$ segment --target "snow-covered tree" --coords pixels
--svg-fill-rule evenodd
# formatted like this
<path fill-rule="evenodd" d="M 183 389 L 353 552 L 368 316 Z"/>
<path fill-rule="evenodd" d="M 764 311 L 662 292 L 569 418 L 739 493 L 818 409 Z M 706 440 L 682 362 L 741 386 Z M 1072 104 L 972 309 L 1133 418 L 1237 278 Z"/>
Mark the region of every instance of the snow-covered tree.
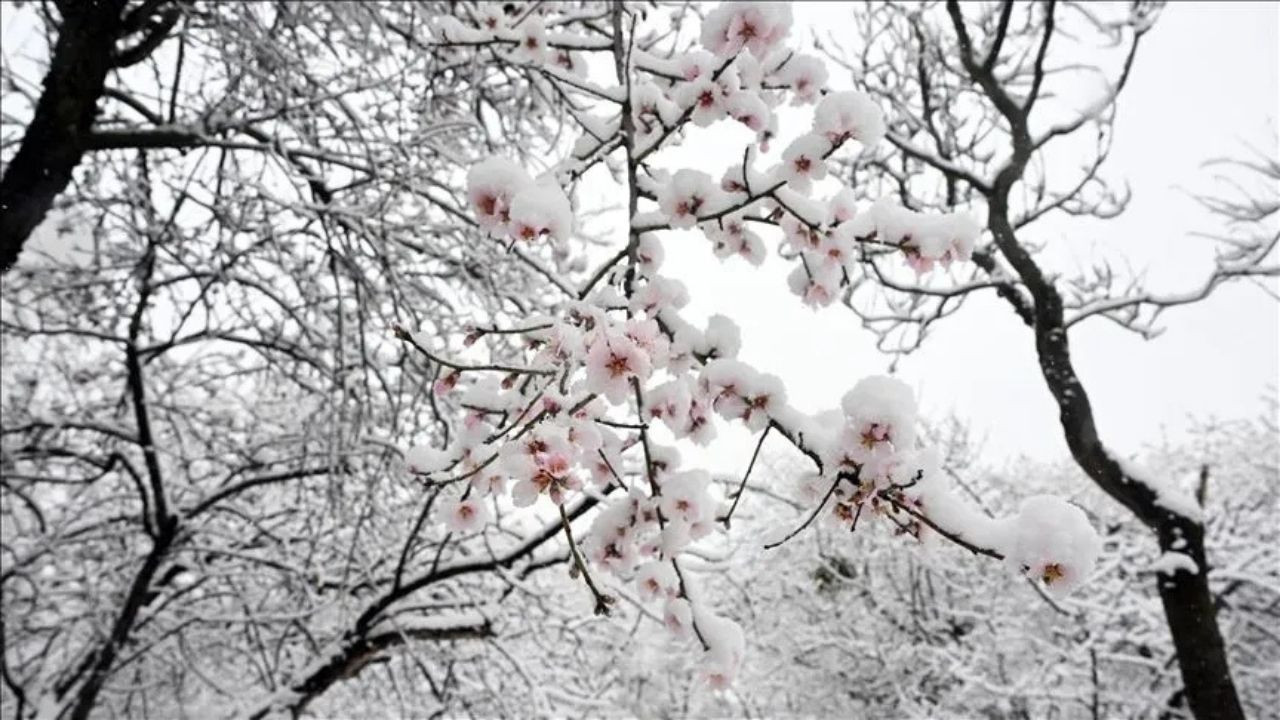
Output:
<path fill-rule="evenodd" d="M 1112 219 L 1123 211 L 1130 196 L 1104 170 L 1113 145 L 1117 101 L 1128 82 L 1142 42 L 1155 23 L 1161 4 L 1142 2 L 1112 6 L 1064 2 L 963 4 L 950 0 L 944 4 L 878 4 L 854 18 L 866 43 L 842 48 L 835 37 L 826 55 L 851 72 L 860 88 L 892 108 L 885 137 L 893 150 L 844 164 L 864 193 L 893 192 L 905 206 L 921 212 L 980 207 L 986 216 L 984 232 L 967 266 L 943 269 L 952 257 L 931 249 L 934 240 L 900 231 L 890 239 L 900 241 L 916 272 L 902 273 L 881 258 L 867 258 L 861 282 L 852 282 L 840 298 L 893 353 L 917 350 L 932 325 L 953 315 L 974 294 L 994 292 L 1028 329 L 1045 383 L 1058 409 L 1065 443 L 1087 477 L 1149 527 L 1164 552 L 1183 554 L 1199 570 L 1156 578 L 1175 645 L 1189 705 L 1199 717 L 1243 717 L 1215 614 L 1203 514 L 1189 494 L 1114 453 L 1098 430 L 1089 393 L 1079 377 L 1069 341 L 1070 331 L 1104 320 L 1149 339 L 1160 331 L 1156 321 L 1167 309 L 1202 301 L 1225 282 L 1280 274 L 1277 257 L 1280 165 L 1267 156 L 1236 162 L 1229 195 L 1201 199 L 1228 228 L 1211 234 L 1215 256 L 1201 276 L 1171 291 L 1149 289 L 1142 271 L 1123 272 L 1105 256 L 1094 259 L 1092 268 L 1071 267 L 1040 230 L 1047 218 Z M 1080 66 L 1081 56 L 1103 58 L 1100 66 Z M 1086 223 L 1069 226 L 1087 233 Z"/>
<path fill-rule="evenodd" d="M 195 708 L 254 718 L 307 711 L 344 716 L 374 706 L 399 715 L 687 714 L 736 697 L 745 712 L 821 712 L 838 705 L 767 698 L 768 655 L 772 634 L 747 634 L 771 613 L 790 626 L 832 598 L 833 558 L 880 526 L 902 541 L 876 550 L 893 573 L 935 544 L 955 548 L 1035 589 L 1029 603 L 1008 603 L 1010 614 L 1060 607 L 1109 554 L 1090 507 L 1021 487 L 986 504 L 956 483 L 920 424 L 911 390 L 893 377 L 832 378 L 829 411 L 801 413 L 779 378 L 739 360 L 740 330 L 731 317 L 695 318 L 684 310 L 698 290 L 663 273 L 664 246 L 699 241 L 724 261 L 759 265 L 775 242 L 790 272 L 760 273 L 812 306 L 827 305 L 868 284 L 895 288 L 884 271 L 990 263 L 979 215 L 834 183 L 831 164 L 879 161 L 895 142 L 903 108 L 874 92 L 832 90 L 825 60 L 797 49 L 788 4 L 729 2 L 709 10 L 624 3 L 101 3 L 149 28 L 141 49 L 105 73 L 100 91 L 77 100 L 105 111 L 73 131 L 75 179 L 52 218 L 67 230 L 38 229 L 5 279 L 3 419 L 4 697 L 16 716 L 86 717 L 92 711 L 180 716 Z M 57 86 L 6 62 L 5 181 Z M 716 553 L 748 545 L 757 556 L 783 558 L 815 587 L 736 592 Z M 726 479 L 681 458 L 732 422 L 760 436 L 744 476 Z M 910 602 L 933 627 L 875 627 L 883 643 L 972 633 L 933 591 Z M 802 462 L 786 492 L 748 493 L 766 440 L 789 447 Z M 740 152 L 687 168 L 672 150 L 709 132 L 740 138 Z M 791 513 L 763 528 L 735 517 L 759 497 L 795 493 Z M 53 72 L 72 22 L 43 17 Z M 1007 587 L 995 571 L 958 580 L 970 594 Z M 915 708 L 962 699 L 925 690 L 900 705 Z M 895 692 L 892 678 L 855 700 L 875 703 Z M 863 596 L 878 603 L 887 586 L 870 583 Z M 899 666 L 919 660 L 909 649 L 893 652 Z M 124 37 L 109 26 L 107 54 Z M 867 173 L 897 179 L 883 162 Z M 782 123 L 786 102 L 801 120 Z"/>

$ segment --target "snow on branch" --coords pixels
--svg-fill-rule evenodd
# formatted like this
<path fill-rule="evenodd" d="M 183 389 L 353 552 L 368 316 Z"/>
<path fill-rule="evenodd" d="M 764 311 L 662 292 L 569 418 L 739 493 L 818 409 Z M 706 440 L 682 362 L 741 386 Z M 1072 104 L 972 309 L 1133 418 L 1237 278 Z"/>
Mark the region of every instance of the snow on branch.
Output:
<path fill-rule="evenodd" d="M 594 164 L 620 149 L 624 155 L 629 221 L 609 259 L 550 317 L 530 318 L 511 334 L 526 341 L 521 364 L 469 365 L 443 359 L 406 331 L 397 332 L 450 373 L 435 389 L 466 410 L 465 429 L 446 450 L 416 448 L 407 453 L 412 470 L 433 487 L 468 480 L 459 498 L 445 504 L 445 522 L 453 532 L 478 532 L 498 508 L 557 505 L 574 567 L 603 614 L 611 610 L 610 584 L 633 583 L 638 600 L 661 607 L 662 622 L 673 635 L 696 640 L 705 653 L 704 678 L 715 689 L 730 685 L 744 659 L 743 631 L 692 589 L 692 578 L 680 566 L 681 555 L 724 525 L 743 498 L 740 488 L 731 508 L 722 507 L 707 471 L 682 464 L 678 443 L 710 444 L 721 422 L 739 422 L 755 433 L 777 432 L 811 458 L 816 471 L 804 481 L 821 497 L 789 539 L 820 517 L 855 530 L 862 517 L 888 522 L 897 533 L 927 542 L 944 541 L 1007 563 L 1057 594 L 1070 592 L 1090 576 L 1101 544 L 1081 509 L 1052 496 L 1028 497 L 1014 516 L 991 519 L 950 489 L 933 453 L 916 439 L 916 405 L 910 388 L 894 378 L 870 377 L 857 382 L 834 411 L 810 417 L 788 404 L 784 382 L 737 359 L 741 333 L 731 319 L 717 316 L 699 327 L 681 313 L 694 290 L 661 273 L 667 230 L 697 228 L 720 258 L 741 257 L 758 266 L 766 254 L 762 233 L 780 232 L 782 256 L 795 264 L 787 285 L 808 306 L 829 305 L 857 281 L 876 281 L 867 259 L 896 253 L 918 274 L 970 260 L 982 225 L 969 213 L 919 213 L 885 200 L 860 209 L 848 187 L 823 200 L 812 197 L 814 183 L 826 179 L 828 159 L 855 143 L 860 153 L 883 140 L 887 126 L 878 102 L 859 92 L 827 93 L 822 62 L 784 47 L 792 16 L 784 3 L 725 3 L 707 15 L 701 38 L 704 50 L 671 61 L 634 48 L 637 19 L 619 4 L 611 9 L 618 88 L 595 88 L 565 77 L 543 23 L 443 27 L 441 41 L 512 54 L 513 60 L 544 65 L 546 81 L 585 104 L 573 114 L 584 131 L 568 158 L 537 179 L 504 157 L 480 158 L 468 173 L 468 197 L 478 226 L 512 248 L 544 243 L 561 248 L 576 233 L 572 186 Z M 753 146 L 718 181 L 699 169 L 661 167 L 657 150 L 681 142 L 687 129 L 734 121 L 754 132 L 761 152 L 780 135 L 774 108 L 789 97 L 795 104 L 815 104 L 810 127 L 786 144 L 779 163 L 759 169 Z M 573 529 L 562 508 L 574 499 L 617 490 L 613 499 L 602 503 L 585 534 Z"/>

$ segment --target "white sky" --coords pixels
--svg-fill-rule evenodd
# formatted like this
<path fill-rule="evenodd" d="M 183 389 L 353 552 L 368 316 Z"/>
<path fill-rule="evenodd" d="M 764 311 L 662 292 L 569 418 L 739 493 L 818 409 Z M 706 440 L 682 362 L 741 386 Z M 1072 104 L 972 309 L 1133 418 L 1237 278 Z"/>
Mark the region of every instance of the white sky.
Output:
<path fill-rule="evenodd" d="M 1211 245 L 1189 233 L 1221 230 L 1221 224 L 1190 200 L 1185 190 L 1213 189 L 1204 160 L 1243 153 L 1248 145 L 1273 154 L 1277 151 L 1276 120 L 1280 115 L 1280 11 L 1271 3 L 1201 5 L 1172 2 L 1145 40 L 1121 103 L 1109 176 L 1128 179 L 1134 198 L 1123 217 L 1103 223 L 1041 221 L 1024 235 L 1086 264 L 1101 251 L 1120 251 L 1138 268 L 1147 268 L 1150 285 L 1161 291 L 1198 285 L 1209 268 Z M 1254 416 L 1265 409 L 1261 399 L 1280 374 L 1280 307 L 1259 288 L 1240 283 L 1223 287 L 1202 304 L 1169 310 L 1162 318 L 1165 334 L 1147 342 L 1100 319 L 1073 328 L 1071 338 L 1077 370 L 1091 397 L 1104 443 L 1126 454 L 1165 438 L 1184 439 L 1191 418 Z M 865 374 L 885 371 L 889 362 L 848 309 L 837 306 L 815 312 L 803 307 L 785 286 L 786 265 L 774 257 L 761 269 L 714 260 L 707 242 L 690 233 L 686 244 L 669 238 L 665 271 L 691 285 L 690 319 L 718 311 L 735 318 L 743 329 L 742 359 L 785 380 L 793 404 L 808 412 L 837 407 L 841 395 Z M 995 295 L 983 295 L 937 327 L 921 352 L 900 363 L 897 375 L 916 388 L 925 415 L 940 418 L 953 412 L 986 439 L 984 460 L 997 463 L 1022 454 L 1044 460 L 1067 457 L 1055 407 L 1039 373 L 1030 332 Z M 691 135 L 679 164 L 704 167 L 714 175 L 738 157 L 749 135 L 720 129 L 704 136 Z M 721 472 L 742 472 L 754 442 L 736 427 L 702 459 Z M 797 23 L 837 29 L 850 11 L 846 5 L 797 4 Z M 784 119 L 782 146 L 795 135 Z"/>

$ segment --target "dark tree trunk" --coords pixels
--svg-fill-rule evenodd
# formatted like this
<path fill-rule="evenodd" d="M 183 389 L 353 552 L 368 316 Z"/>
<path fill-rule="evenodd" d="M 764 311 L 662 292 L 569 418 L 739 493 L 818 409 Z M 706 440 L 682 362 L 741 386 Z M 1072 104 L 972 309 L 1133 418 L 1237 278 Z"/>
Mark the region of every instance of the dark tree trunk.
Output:
<path fill-rule="evenodd" d="M 1126 470 L 1106 449 L 1098 432 L 1089 396 L 1076 374 L 1069 346 L 1062 296 L 1020 240 L 1010 219 L 1009 197 L 1037 148 L 1031 136 L 1028 118 L 1039 88 L 1038 78 L 1027 97 L 1015 99 L 992 70 L 998 55 L 998 40 L 985 61 L 977 61 L 958 1 L 948 0 L 946 7 L 959 41 L 960 59 L 972 79 L 1008 123 L 1013 153 L 988 188 L 981 189 L 988 202 L 988 226 L 995 244 L 1030 293 L 1030 306 L 1015 289 L 1001 294 L 1033 331 L 1038 359 L 1045 382 L 1059 408 L 1064 437 L 1077 464 L 1106 493 L 1126 507 L 1157 535 L 1161 549 L 1187 553 L 1197 564 L 1197 574 L 1180 571 L 1171 576 L 1157 574 L 1157 582 L 1182 675 L 1187 701 L 1198 720 L 1244 720 L 1244 714 L 1232 680 L 1208 584 L 1202 525 L 1198 517 L 1189 517 L 1165 507 L 1155 487 Z M 1045 35 L 1040 58 L 1054 29 L 1053 2 L 1046 4 Z"/>
<path fill-rule="evenodd" d="M 27 238 L 44 218 L 56 197 L 71 181 L 73 171 L 83 156 L 107 74 L 113 63 L 115 44 L 122 32 L 124 0 L 68 0 L 62 3 L 62 23 L 40 97 L 19 149 L 0 180 L 0 273 L 5 272 L 15 263 Z"/>
<path fill-rule="evenodd" d="M 1243 712 L 1230 674 L 1224 642 L 1219 630 L 1213 597 L 1208 585 L 1208 567 L 1205 556 L 1203 525 L 1195 523 L 1169 521 L 1158 530 L 1161 550 L 1185 553 L 1197 563 L 1198 571 L 1194 574 L 1180 570 L 1169 576 L 1162 573 L 1156 575 L 1157 585 L 1178 658 L 1186 698 L 1195 717 L 1204 720 L 1212 718 L 1244 718 Z"/>
<path fill-rule="evenodd" d="M 1075 372 L 1065 325 L 1062 297 L 1018 240 L 1008 219 L 1007 194 L 1020 167 L 999 178 L 990 204 L 989 225 L 998 247 L 1018 272 L 1034 299 L 1032 315 L 1037 353 L 1043 376 L 1058 406 L 1065 438 L 1075 461 L 1100 488 L 1131 511 L 1156 534 L 1162 551 L 1175 551 L 1188 555 L 1198 566 L 1196 575 L 1180 570 L 1172 576 L 1157 574 L 1157 585 L 1176 652 L 1188 704 L 1198 720 L 1244 720 L 1244 713 L 1229 671 L 1225 645 L 1218 626 L 1214 603 L 1208 585 L 1208 566 L 1205 555 L 1203 524 L 1198 520 L 1167 509 L 1152 486 L 1128 473 L 1107 451 L 1098 433 L 1089 396 Z"/>

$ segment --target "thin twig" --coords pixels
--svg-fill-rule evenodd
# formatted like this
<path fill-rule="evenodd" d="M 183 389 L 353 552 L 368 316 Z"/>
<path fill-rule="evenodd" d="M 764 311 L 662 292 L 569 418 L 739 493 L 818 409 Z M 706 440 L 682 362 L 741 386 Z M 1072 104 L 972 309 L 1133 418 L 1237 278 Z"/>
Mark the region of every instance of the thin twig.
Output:
<path fill-rule="evenodd" d="M 610 606 L 616 602 L 616 598 L 601 592 L 595 584 L 578 550 L 577 545 L 573 536 L 569 519 L 563 505 L 559 505 L 559 511 L 561 516 L 563 528 L 568 541 L 569 548 L 577 570 L 583 577 L 595 600 L 595 606 L 594 611 L 596 615 L 609 615 Z"/>
<path fill-rule="evenodd" d="M 745 490 L 750 475 L 753 469 L 764 442 L 773 426 L 769 425 L 763 431 L 755 449 L 741 483 L 737 491 L 734 496 L 732 505 L 722 521 L 726 529 L 730 528 L 731 518 L 734 513 Z"/>
<path fill-rule="evenodd" d="M 846 478 L 842 475 L 838 474 L 820 503 L 802 524 L 780 540 L 764 545 L 764 549 L 773 549 L 785 543 L 797 535 L 809 526 L 816 519 L 832 496 L 837 488 L 840 482 Z M 854 478 L 856 479 L 857 473 L 855 472 Z"/>

